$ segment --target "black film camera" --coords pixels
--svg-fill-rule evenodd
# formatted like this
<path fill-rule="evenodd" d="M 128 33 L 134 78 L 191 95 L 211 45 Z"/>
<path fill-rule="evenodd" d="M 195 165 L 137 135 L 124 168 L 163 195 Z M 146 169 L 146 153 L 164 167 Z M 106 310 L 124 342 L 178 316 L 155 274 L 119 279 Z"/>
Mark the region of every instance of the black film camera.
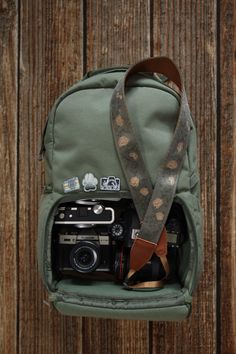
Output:
<path fill-rule="evenodd" d="M 131 200 L 122 199 L 117 201 L 108 200 L 100 201 L 94 201 L 82 200 L 71 203 L 64 203 L 59 206 L 54 221 L 53 236 L 53 252 L 54 266 L 60 273 L 64 274 L 68 273 L 85 277 L 89 279 L 91 276 L 107 273 L 114 275 L 116 281 L 123 281 L 129 269 L 129 261 L 130 251 L 134 240 L 140 228 L 139 220 L 133 204 Z M 167 221 L 168 248 L 176 250 L 184 242 L 185 236 L 183 229 L 179 223 L 179 215 L 176 216 L 172 211 Z M 154 255 L 150 261 L 137 273 L 136 281 L 148 281 L 161 279 L 166 274 L 158 257 Z"/>

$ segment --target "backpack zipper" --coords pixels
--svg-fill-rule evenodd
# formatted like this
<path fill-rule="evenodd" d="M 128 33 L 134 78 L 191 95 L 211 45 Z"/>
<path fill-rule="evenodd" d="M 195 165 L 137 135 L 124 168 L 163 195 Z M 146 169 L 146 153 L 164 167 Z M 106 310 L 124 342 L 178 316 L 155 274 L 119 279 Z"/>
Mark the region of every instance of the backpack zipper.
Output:
<path fill-rule="evenodd" d="M 102 73 L 122 72 L 126 72 L 129 66 L 127 65 L 128 66 L 114 67 L 104 69 L 100 69 L 93 71 L 88 72 L 80 81 L 83 81 L 87 79 L 92 76 Z M 45 150 L 44 138 L 46 133 L 47 126 L 49 121 L 49 114 L 48 116 L 43 130 L 40 149 L 38 159 L 40 161 L 42 161 L 44 156 Z M 54 115 L 59 104 L 68 96 L 72 93 L 75 92 L 79 91 L 81 89 L 75 88 L 77 89 L 73 88 L 70 92 L 70 88 L 69 88 L 64 97 L 59 98 L 56 104 Z M 154 73 L 151 77 L 155 80 L 163 84 L 169 79 L 164 76 L 165 75 L 160 75 L 156 76 Z M 54 129 L 54 123 L 55 115 L 53 118 L 53 128 L 51 129 Z M 174 94 L 177 94 L 176 90 Z M 171 89 L 170 87 L 167 88 Z M 172 91 L 174 91 L 173 88 Z"/>
<path fill-rule="evenodd" d="M 48 193 L 46 194 L 51 193 L 52 193 L 53 188 L 52 187 L 49 183 L 48 185 L 45 185 L 44 188 L 44 193 Z"/>
<path fill-rule="evenodd" d="M 49 119 L 49 116 L 48 116 L 45 124 L 44 127 L 42 135 L 41 143 L 40 148 L 38 159 L 40 161 L 44 160 L 43 159 L 44 154 L 46 149 L 45 148 L 44 140 L 45 136 L 48 123 Z"/>

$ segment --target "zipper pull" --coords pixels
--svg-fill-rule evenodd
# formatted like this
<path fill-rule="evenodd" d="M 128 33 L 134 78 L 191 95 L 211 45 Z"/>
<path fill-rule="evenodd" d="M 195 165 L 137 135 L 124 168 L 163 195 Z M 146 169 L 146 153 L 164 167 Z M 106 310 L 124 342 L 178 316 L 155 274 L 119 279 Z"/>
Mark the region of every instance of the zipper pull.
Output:
<path fill-rule="evenodd" d="M 53 190 L 51 185 L 47 184 L 49 185 L 45 185 L 44 188 L 44 193 L 52 193 L 52 189 Z"/>
<path fill-rule="evenodd" d="M 49 293 L 48 298 L 49 303 L 53 302 L 57 300 L 58 300 L 58 295 L 54 293 Z"/>

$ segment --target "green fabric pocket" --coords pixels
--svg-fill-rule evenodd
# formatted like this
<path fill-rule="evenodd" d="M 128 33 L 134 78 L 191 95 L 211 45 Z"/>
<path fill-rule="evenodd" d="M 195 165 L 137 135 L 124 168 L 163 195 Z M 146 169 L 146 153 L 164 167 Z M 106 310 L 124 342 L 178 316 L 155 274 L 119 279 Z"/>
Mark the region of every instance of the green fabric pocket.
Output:
<path fill-rule="evenodd" d="M 55 301 L 54 305 L 57 310 L 63 315 L 76 316 L 97 317 L 101 318 L 122 319 L 142 320 L 159 321 L 179 321 L 184 319 L 189 316 L 191 308 L 191 304 L 185 305 L 175 306 L 164 308 L 156 308 L 133 310 L 129 309 L 123 310 L 116 310 L 108 309 L 105 311 L 101 308 L 93 308 L 86 306 L 77 305 L 60 301 Z"/>
<path fill-rule="evenodd" d="M 199 200 L 197 197 L 189 192 L 184 192 L 176 195 L 174 201 L 182 206 L 185 216 L 187 223 L 188 233 L 190 241 L 190 247 L 188 261 L 182 262 L 181 266 L 184 276 L 182 280 L 185 287 L 187 287 L 191 295 L 194 290 L 198 282 L 200 276 L 202 272 L 203 264 L 203 245 L 201 217 L 201 210 Z"/>
<path fill-rule="evenodd" d="M 81 315 L 96 316 L 112 318 L 129 318 L 152 319 L 167 318 L 177 320 L 187 316 L 190 308 L 191 298 L 191 294 L 196 285 L 198 277 L 201 271 L 201 257 L 202 247 L 200 235 L 201 226 L 200 224 L 199 203 L 197 198 L 190 193 L 181 193 L 175 196 L 175 202 L 181 205 L 185 214 L 188 228 L 190 243 L 189 257 L 181 265 L 186 271 L 181 270 L 182 274 L 183 287 L 178 283 L 167 284 L 164 288 L 154 292 L 137 292 L 124 290 L 121 285 L 110 282 L 95 282 L 89 285 L 76 279 L 65 279 L 60 281 L 56 278 L 51 265 L 51 230 L 53 225 L 54 211 L 58 204 L 62 201 L 75 200 L 87 196 L 79 194 L 64 196 L 57 193 L 48 193 L 43 196 L 41 200 L 39 219 L 38 253 L 39 267 L 45 284 L 50 294 L 50 299 L 62 313 L 70 314 L 70 310 L 74 308 L 76 313 Z M 176 310 L 166 310 L 166 318 L 164 308 L 176 307 Z M 177 315 L 180 309 L 181 315 Z M 102 199 L 101 193 L 97 192 Z M 153 307 L 157 310 L 152 312 Z"/>

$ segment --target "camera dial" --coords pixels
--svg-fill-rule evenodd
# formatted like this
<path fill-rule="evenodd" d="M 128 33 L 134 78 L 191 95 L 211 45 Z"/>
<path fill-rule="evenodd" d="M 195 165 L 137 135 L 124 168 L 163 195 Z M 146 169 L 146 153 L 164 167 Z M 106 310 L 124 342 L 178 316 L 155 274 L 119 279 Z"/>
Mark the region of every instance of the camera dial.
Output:
<path fill-rule="evenodd" d="M 97 205 L 94 205 L 93 210 L 94 213 L 98 215 L 102 213 L 104 209 L 105 208 L 101 205 L 99 204 L 95 204 Z"/>
<path fill-rule="evenodd" d="M 123 238 L 124 227 L 120 224 L 118 223 L 116 223 L 112 225 L 111 231 L 112 237 L 116 240 L 122 240 Z"/>
<path fill-rule="evenodd" d="M 90 273 L 96 270 L 100 262 L 100 253 L 99 246 L 89 241 L 81 241 L 73 248 L 70 254 L 70 259 L 71 267 L 75 270 L 81 273 Z"/>

